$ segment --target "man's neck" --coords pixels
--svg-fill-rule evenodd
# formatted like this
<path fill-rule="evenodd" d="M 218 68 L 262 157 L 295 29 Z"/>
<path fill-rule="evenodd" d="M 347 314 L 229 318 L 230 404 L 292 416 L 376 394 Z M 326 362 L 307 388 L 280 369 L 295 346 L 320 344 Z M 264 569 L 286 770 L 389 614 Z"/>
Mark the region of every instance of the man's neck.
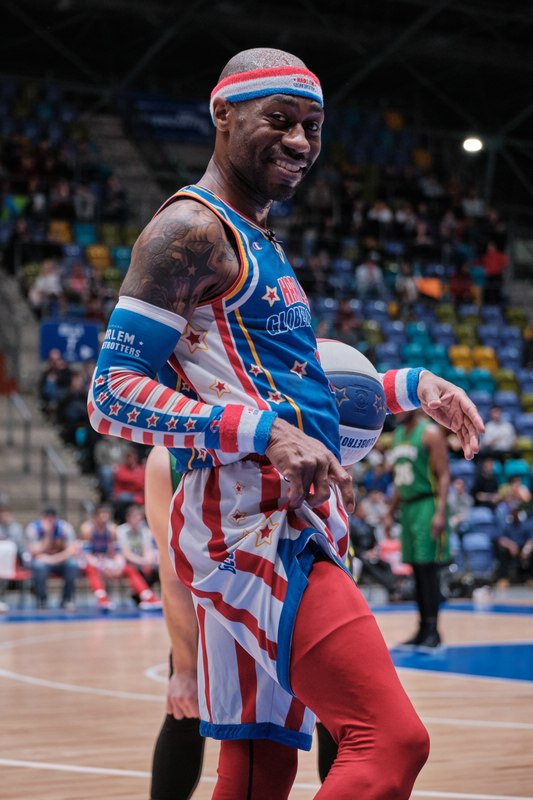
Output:
<path fill-rule="evenodd" d="M 211 191 L 238 211 L 262 227 L 266 227 L 268 215 L 272 202 L 258 196 L 244 183 L 231 175 L 229 168 L 222 167 L 215 154 L 211 159 L 203 176 L 198 182 L 200 186 Z"/>

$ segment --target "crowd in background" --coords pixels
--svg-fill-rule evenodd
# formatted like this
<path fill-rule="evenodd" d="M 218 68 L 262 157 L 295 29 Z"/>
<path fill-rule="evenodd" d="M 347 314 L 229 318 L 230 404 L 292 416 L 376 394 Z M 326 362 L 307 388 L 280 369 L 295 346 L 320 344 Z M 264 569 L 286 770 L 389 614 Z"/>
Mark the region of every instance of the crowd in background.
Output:
<path fill-rule="evenodd" d="M 508 267 L 506 223 L 496 209 L 486 206 L 475 185 L 440 165 L 429 148 L 422 148 L 398 114 L 350 111 L 331 126 L 323 158 L 293 201 L 273 205 L 270 221 L 310 299 L 317 335 L 335 337 L 364 351 L 379 362 L 378 346 L 385 342 L 383 319 L 399 326 L 426 319 L 428 335 L 441 307 L 449 307 L 449 319 L 458 320 L 463 308 L 472 308 L 470 319 L 485 305 L 500 310 L 503 324 L 507 307 L 505 278 Z M 129 224 L 129 203 L 121 184 L 105 164 L 58 87 L 42 89 L 5 81 L 0 86 L 0 220 L 2 267 L 16 276 L 37 319 L 74 318 L 96 323 L 103 332 L 127 264 L 136 232 Z M 455 478 L 450 495 L 450 525 L 457 537 L 463 534 L 471 507 L 486 506 L 494 513 L 493 554 L 497 557 L 491 577 L 497 581 L 531 579 L 531 464 L 517 476 L 505 472 L 505 463 L 521 458 L 512 417 L 491 401 L 486 416 L 488 425 L 475 475 Z M 64 442 L 78 453 L 81 469 L 93 475 L 102 504 L 110 506 L 110 526 L 127 524 L 128 509 L 142 507 L 145 451 L 113 437 L 98 437 L 87 422 L 86 395 L 95 362 L 66 363 L 60 350 L 52 348 L 42 368 L 38 388 L 42 410 L 59 428 Z M 392 599 L 401 599 L 406 571 L 382 534 L 392 483 L 385 435 L 366 461 L 354 471 L 360 502 L 351 524 L 354 553 L 372 578 L 379 577 Z M 517 351 L 521 369 L 533 371 L 533 335 L 524 323 Z M 26 534 L 24 549 L 39 597 L 38 557 Z M 83 568 L 73 531 L 64 536 L 78 571 Z M 13 536 L 13 521 L 0 523 L 0 537 L 22 539 Z M 381 304 L 381 317 L 369 320 L 368 307 Z M 112 536 L 112 547 L 120 552 L 120 537 Z M 449 439 L 453 467 L 456 443 Z"/>

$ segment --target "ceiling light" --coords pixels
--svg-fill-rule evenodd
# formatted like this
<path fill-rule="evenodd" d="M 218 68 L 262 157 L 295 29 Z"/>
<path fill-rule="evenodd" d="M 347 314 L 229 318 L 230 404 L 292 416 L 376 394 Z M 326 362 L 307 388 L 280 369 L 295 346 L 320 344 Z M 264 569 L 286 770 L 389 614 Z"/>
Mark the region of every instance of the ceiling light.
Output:
<path fill-rule="evenodd" d="M 482 140 L 477 137 L 469 137 L 464 140 L 462 145 L 465 151 L 472 153 L 478 152 L 483 149 L 483 144 Z"/>

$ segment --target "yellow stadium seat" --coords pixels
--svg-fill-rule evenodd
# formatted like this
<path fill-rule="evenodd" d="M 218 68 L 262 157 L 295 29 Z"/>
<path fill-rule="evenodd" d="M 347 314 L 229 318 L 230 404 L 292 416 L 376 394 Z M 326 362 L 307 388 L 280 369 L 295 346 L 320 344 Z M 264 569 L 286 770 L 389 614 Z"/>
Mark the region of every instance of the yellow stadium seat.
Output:
<path fill-rule="evenodd" d="M 482 346 L 477 346 L 472 349 L 472 355 L 475 365 L 490 370 L 492 373 L 498 369 L 498 362 L 495 351 L 492 347 Z"/>
<path fill-rule="evenodd" d="M 93 245 L 88 245 L 85 249 L 85 253 L 87 261 L 91 266 L 97 270 L 103 270 L 111 267 L 112 263 L 110 250 L 108 246 L 100 244 L 95 244 Z"/>
<path fill-rule="evenodd" d="M 448 354 L 450 361 L 454 367 L 460 367 L 467 370 L 473 367 L 473 361 L 471 349 L 466 345 L 453 345 L 448 348 Z"/>
<path fill-rule="evenodd" d="M 48 228 L 48 236 L 49 240 L 60 244 L 70 244 L 73 240 L 72 228 L 68 222 L 59 220 L 50 220 Z"/>
<path fill-rule="evenodd" d="M 492 373 L 495 380 L 497 391 L 510 391 L 519 392 L 519 383 L 513 370 L 504 368 L 499 368 Z"/>
<path fill-rule="evenodd" d="M 533 413 L 533 393 L 523 393 L 520 397 L 522 408 L 524 413 Z"/>

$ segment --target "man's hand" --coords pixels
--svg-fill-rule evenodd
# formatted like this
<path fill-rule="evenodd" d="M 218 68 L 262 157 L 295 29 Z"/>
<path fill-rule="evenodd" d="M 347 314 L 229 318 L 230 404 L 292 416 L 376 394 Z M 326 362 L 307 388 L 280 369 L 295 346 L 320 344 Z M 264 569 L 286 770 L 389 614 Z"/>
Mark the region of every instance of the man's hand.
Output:
<path fill-rule="evenodd" d="M 433 539 L 438 540 L 445 530 L 446 520 L 444 512 L 436 512 L 432 518 L 431 529 L 431 535 Z"/>
<path fill-rule="evenodd" d="M 345 507 L 348 513 L 352 513 L 355 506 L 355 497 L 351 477 L 327 448 L 319 441 L 307 435 L 294 426 L 277 417 L 272 426 L 269 443 L 266 450 L 266 455 L 272 464 L 289 483 L 288 498 L 290 508 L 299 508 L 306 500 L 311 507 L 316 507 L 327 501 L 330 495 L 330 484 L 335 483 L 339 486 Z"/>
<path fill-rule="evenodd" d="M 167 713 L 173 715 L 175 719 L 179 720 L 185 717 L 190 718 L 199 718 L 197 674 L 195 670 L 189 672 L 173 673 L 169 680 L 167 696 Z"/>
<path fill-rule="evenodd" d="M 484 430 L 484 424 L 475 406 L 462 389 L 428 371 L 421 373 L 418 388 L 418 396 L 421 402 L 422 409 L 437 422 L 453 431 L 459 439 L 466 459 L 471 460 L 479 450 L 480 435 Z"/>

